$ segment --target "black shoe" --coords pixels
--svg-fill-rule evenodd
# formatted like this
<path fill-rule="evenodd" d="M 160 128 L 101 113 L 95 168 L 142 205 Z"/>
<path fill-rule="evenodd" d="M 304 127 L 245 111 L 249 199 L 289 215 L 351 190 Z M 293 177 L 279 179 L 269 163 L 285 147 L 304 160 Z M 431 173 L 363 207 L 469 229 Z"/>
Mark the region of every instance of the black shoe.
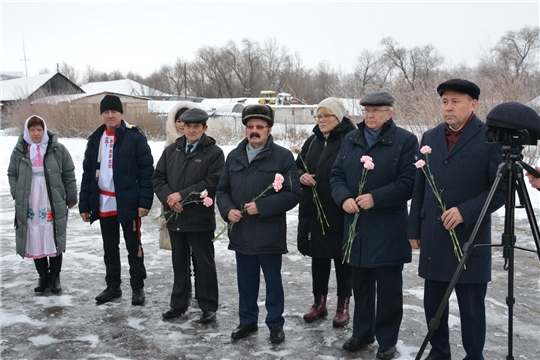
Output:
<path fill-rule="evenodd" d="M 34 288 L 34 292 L 38 292 L 41 293 L 45 291 L 49 286 L 50 282 L 49 276 L 40 276 L 38 283 L 38 286 Z"/>
<path fill-rule="evenodd" d="M 366 341 L 362 341 L 353 337 L 350 337 L 343 345 L 342 347 L 347 350 L 352 351 L 354 351 L 374 342 L 376 338 L 372 338 Z"/>
<path fill-rule="evenodd" d="M 430 355 L 423 360 L 451 360 L 451 357 L 445 358 L 436 358 Z"/>
<path fill-rule="evenodd" d="M 285 335 L 283 329 L 283 327 L 279 326 L 275 326 L 277 327 L 270 327 L 270 341 L 273 343 L 280 343 L 284 341 L 285 339 Z"/>
<path fill-rule="evenodd" d="M 145 301 L 145 293 L 143 289 L 141 288 L 139 289 L 133 289 L 132 294 L 132 305 L 142 305 Z"/>
<path fill-rule="evenodd" d="M 232 331 L 231 337 L 236 340 L 244 338 L 248 336 L 249 334 L 258 330 L 258 328 L 257 324 L 244 324 L 240 323 L 240 324 L 237 328 Z"/>
<path fill-rule="evenodd" d="M 378 359 L 393 359 L 395 355 L 396 351 L 396 347 L 392 346 L 380 345 L 377 352 L 376 357 Z"/>
<path fill-rule="evenodd" d="M 185 310 L 173 308 L 170 308 L 169 310 L 164 313 L 162 313 L 162 317 L 165 319 L 169 319 L 177 317 L 185 313 L 187 311 Z"/>
<path fill-rule="evenodd" d="M 203 323 L 210 323 L 215 321 L 216 319 L 216 313 L 212 311 L 203 311 L 203 312 L 200 318 L 200 322 Z"/>
<path fill-rule="evenodd" d="M 51 293 L 58 293 L 62 291 L 62 289 L 59 276 L 58 274 L 51 274 L 50 277 L 50 287 Z"/>
<path fill-rule="evenodd" d="M 115 298 L 121 297 L 122 293 L 121 289 L 118 286 L 117 288 L 113 288 L 107 287 L 104 291 L 99 294 L 95 299 L 97 302 L 102 303 L 108 302 L 114 299 Z"/>

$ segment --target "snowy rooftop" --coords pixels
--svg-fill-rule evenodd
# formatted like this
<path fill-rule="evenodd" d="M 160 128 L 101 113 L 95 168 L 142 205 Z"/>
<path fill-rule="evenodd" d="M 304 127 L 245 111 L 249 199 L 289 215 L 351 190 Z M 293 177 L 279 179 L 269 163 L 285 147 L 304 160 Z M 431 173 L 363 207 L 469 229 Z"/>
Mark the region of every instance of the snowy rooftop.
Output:
<path fill-rule="evenodd" d="M 91 82 L 81 87 L 87 94 L 94 94 L 104 92 L 113 92 L 119 94 L 134 96 L 173 96 L 170 95 L 137 82 L 129 79 L 118 80 L 101 82 Z"/>
<path fill-rule="evenodd" d="M 9 80 L 5 80 L 0 82 L 1 92 L 1 101 L 10 101 L 24 99 L 28 97 L 42 86 L 53 77 L 57 74 L 55 73 L 49 73 L 28 77 L 18 78 Z"/>

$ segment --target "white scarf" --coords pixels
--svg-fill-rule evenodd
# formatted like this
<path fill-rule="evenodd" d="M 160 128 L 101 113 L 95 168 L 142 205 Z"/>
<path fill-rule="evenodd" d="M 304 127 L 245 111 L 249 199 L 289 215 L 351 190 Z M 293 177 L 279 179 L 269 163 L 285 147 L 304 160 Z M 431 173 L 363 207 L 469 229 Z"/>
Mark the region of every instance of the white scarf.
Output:
<path fill-rule="evenodd" d="M 47 131 L 46 121 L 42 117 L 35 115 L 31 115 L 26 121 L 24 127 L 23 139 L 29 144 L 29 156 L 32 164 L 37 163 L 41 165 L 43 161 L 43 157 L 46 151 L 49 138 Z M 37 117 L 43 121 L 43 125 L 44 135 L 40 143 L 34 143 L 30 136 L 28 128 L 28 123 L 32 117 Z"/>

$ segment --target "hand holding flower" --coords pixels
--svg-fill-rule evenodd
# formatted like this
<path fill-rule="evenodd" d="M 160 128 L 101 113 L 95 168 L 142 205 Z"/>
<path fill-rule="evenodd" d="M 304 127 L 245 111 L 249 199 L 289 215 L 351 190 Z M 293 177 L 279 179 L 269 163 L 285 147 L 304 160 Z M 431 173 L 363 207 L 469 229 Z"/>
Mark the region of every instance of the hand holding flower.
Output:
<path fill-rule="evenodd" d="M 460 261 L 463 255 L 461 247 L 459 243 L 455 229 L 459 224 L 465 222 L 458 209 L 454 207 L 448 210 L 446 208 L 446 204 L 442 201 L 441 190 L 436 186 L 435 179 L 431 171 L 429 164 L 429 154 L 433 151 L 429 146 L 425 145 L 420 150 L 421 153 L 425 155 L 426 159 L 425 161 L 421 159 L 415 162 L 414 165 L 417 169 L 421 169 L 425 176 L 426 181 L 437 201 L 442 212 L 441 220 L 443 221 L 443 225 L 449 232 L 452 242 L 454 253 L 458 261 Z"/>
<path fill-rule="evenodd" d="M 314 180 L 315 176 L 315 174 L 314 174 L 305 173 L 300 176 L 300 181 L 302 185 L 307 186 L 314 186 L 316 185 L 316 181 Z"/>
<path fill-rule="evenodd" d="M 273 182 L 266 187 L 259 195 L 253 198 L 251 202 L 245 204 L 242 210 L 235 209 L 231 209 L 227 215 L 229 222 L 212 240 L 212 243 L 223 234 L 227 231 L 230 231 L 235 223 L 239 222 L 242 218 L 244 213 L 248 212 L 249 215 L 255 215 L 259 213 L 255 201 L 262 197 L 266 195 L 266 192 L 273 188 L 275 192 L 279 192 L 283 186 L 284 178 L 281 174 L 277 173 L 276 174 Z"/>
<path fill-rule="evenodd" d="M 232 223 L 236 223 L 240 221 L 241 220 L 243 216 L 241 211 L 237 209 L 231 209 L 227 215 L 228 220 Z"/>
<path fill-rule="evenodd" d="M 464 220 L 460 212 L 457 207 L 452 207 L 446 211 L 442 214 L 441 219 L 446 230 L 451 230 L 455 229 L 458 225 L 464 222 Z"/>
<path fill-rule="evenodd" d="M 259 214 L 257 206 L 255 202 L 245 203 L 244 207 L 249 215 L 255 215 Z"/>
<path fill-rule="evenodd" d="M 359 207 L 360 208 L 366 210 L 370 209 L 374 207 L 374 202 L 373 198 L 371 194 L 367 193 L 368 194 L 363 194 L 357 197 L 355 200 Z"/>

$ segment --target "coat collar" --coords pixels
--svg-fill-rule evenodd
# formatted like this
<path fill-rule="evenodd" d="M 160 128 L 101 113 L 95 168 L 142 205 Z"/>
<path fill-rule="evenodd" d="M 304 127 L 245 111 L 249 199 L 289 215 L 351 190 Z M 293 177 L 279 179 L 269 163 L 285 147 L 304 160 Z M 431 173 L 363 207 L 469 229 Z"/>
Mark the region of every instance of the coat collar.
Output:
<path fill-rule="evenodd" d="M 450 151 L 449 152 L 446 139 L 445 128 L 445 122 L 436 127 L 436 145 L 440 152 L 447 158 L 452 156 L 458 152 L 463 147 L 481 130 L 483 123 L 475 114 L 470 123 L 467 125 Z M 431 146 L 433 145 L 427 144 Z"/>
<path fill-rule="evenodd" d="M 381 135 L 379 137 L 373 145 L 374 146 L 377 144 L 392 146 L 395 141 L 396 131 L 397 127 L 392 118 L 383 124 Z M 366 146 L 367 144 L 364 133 L 365 125 L 364 121 L 357 125 L 358 129 L 355 132 L 355 136 L 351 137 L 353 143 Z"/>

